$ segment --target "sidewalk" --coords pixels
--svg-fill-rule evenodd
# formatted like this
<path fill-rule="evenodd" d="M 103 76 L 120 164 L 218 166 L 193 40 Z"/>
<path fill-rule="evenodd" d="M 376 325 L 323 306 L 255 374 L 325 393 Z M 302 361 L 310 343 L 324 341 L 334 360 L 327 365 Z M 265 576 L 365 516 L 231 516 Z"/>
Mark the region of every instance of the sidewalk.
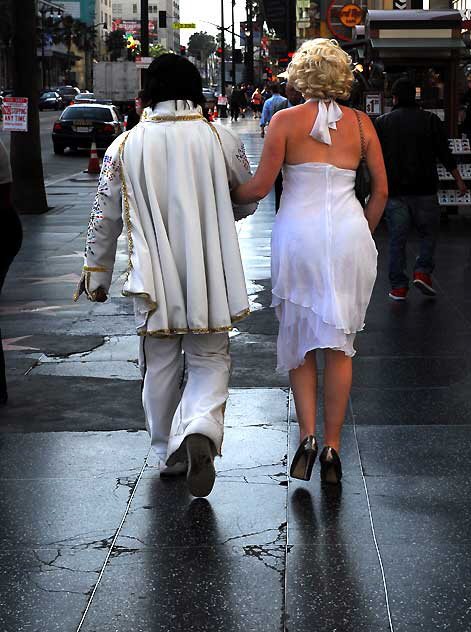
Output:
<path fill-rule="evenodd" d="M 357 337 L 352 395 L 343 437 L 344 484 L 340 492 L 321 490 L 318 465 L 309 484 L 288 479 L 289 463 L 297 444 L 297 423 L 286 377 L 275 374 L 276 324 L 270 305 L 270 231 L 274 216 L 272 195 L 262 203 L 256 214 L 238 226 L 253 314 L 239 324 L 232 337 L 233 369 L 223 457 L 217 460 L 218 478 L 208 499 L 192 499 L 183 481 L 160 481 L 150 457 L 140 402 L 140 380 L 131 301 L 119 295 L 127 256 L 121 239 L 111 297 L 106 304 L 72 303 L 96 180 L 84 174 L 48 187 L 49 203 L 56 208 L 46 215 L 24 217 L 25 239 L 22 251 L 12 267 L 0 303 L 1 326 L 6 345 L 10 402 L 0 413 L 0 493 L 3 511 L 0 520 L 0 632 L 360 632 L 471 631 L 470 499 L 471 361 L 471 224 L 456 216 L 443 226 L 435 276 L 438 298 L 430 301 L 412 289 L 407 304 L 395 304 L 387 299 L 386 235 L 383 226 L 378 230 L 379 273 L 364 332 Z M 254 167 L 263 147 L 254 120 L 237 123 Z M 319 438 L 322 445 L 322 406 L 319 402 Z"/>

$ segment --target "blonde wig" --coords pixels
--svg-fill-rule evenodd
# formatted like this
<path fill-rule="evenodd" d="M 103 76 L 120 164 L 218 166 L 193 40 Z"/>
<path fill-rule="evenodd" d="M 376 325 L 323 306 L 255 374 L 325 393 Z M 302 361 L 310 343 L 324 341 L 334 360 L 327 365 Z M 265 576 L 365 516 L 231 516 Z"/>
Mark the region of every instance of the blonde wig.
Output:
<path fill-rule="evenodd" d="M 345 100 L 349 98 L 353 77 L 351 66 L 351 57 L 341 49 L 337 41 L 323 38 L 317 38 L 303 43 L 292 59 L 288 67 L 288 82 L 306 98 L 329 99 L 331 98 Z"/>

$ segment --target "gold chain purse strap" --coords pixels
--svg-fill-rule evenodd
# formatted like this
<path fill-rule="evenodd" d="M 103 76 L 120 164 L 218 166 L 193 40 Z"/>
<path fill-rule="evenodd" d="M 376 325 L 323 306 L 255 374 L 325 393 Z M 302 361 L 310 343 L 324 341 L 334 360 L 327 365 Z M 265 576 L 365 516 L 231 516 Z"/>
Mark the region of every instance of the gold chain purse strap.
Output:
<path fill-rule="evenodd" d="M 359 112 L 355 109 L 354 108 L 354 112 L 358 122 L 360 135 L 361 145 L 361 158 L 362 160 L 366 160 L 366 146 L 363 128 L 363 126 Z"/>

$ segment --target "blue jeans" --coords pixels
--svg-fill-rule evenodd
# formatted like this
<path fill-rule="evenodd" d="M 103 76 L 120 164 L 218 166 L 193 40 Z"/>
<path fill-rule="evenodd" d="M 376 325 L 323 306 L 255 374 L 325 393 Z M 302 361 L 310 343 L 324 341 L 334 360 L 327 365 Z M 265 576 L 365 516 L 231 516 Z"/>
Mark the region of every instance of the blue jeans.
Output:
<path fill-rule="evenodd" d="M 408 236 L 412 225 L 416 228 L 419 234 L 420 242 L 419 254 L 415 261 L 414 272 L 432 273 L 435 265 L 434 256 L 440 225 L 440 208 L 436 195 L 413 196 L 406 195 L 397 197 L 390 197 L 385 208 L 385 214 L 388 227 L 390 248 L 389 253 L 389 278 L 392 288 L 406 288 L 410 285 L 407 273 L 407 260 L 406 249 Z"/>

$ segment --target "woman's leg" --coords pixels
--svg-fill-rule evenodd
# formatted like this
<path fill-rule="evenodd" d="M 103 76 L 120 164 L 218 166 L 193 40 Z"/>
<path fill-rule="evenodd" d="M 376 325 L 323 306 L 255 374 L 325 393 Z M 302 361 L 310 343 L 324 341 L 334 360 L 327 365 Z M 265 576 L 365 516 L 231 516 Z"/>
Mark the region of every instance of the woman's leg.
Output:
<path fill-rule="evenodd" d="M 345 417 L 352 380 L 352 358 L 345 355 L 344 352 L 327 349 L 325 353 L 324 384 L 324 444 L 332 447 L 339 453 L 341 433 Z"/>
<path fill-rule="evenodd" d="M 300 431 L 300 442 L 307 436 L 315 434 L 316 418 L 317 388 L 317 375 L 316 354 L 315 349 L 307 353 L 305 357 L 305 363 L 295 369 L 289 371 L 290 382 L 295 402 L 296 410 Z"/>

